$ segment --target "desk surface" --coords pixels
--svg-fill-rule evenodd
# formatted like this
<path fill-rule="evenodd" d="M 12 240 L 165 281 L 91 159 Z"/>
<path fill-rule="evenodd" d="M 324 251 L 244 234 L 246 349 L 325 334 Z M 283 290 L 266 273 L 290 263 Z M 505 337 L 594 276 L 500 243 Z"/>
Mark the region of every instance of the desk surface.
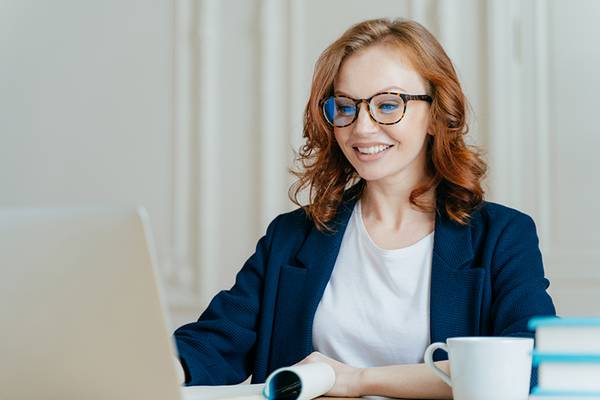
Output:
<path fill-rule="evenodd" d="M 192 386 L 182 388 L 183 400 L 264 400 L 261 393 L 263 385 L 257 384 L 259 385 L 243 385 L 221 386 Z M 340 400 L 340 397 L 320 397 L 319 400 Z"/>

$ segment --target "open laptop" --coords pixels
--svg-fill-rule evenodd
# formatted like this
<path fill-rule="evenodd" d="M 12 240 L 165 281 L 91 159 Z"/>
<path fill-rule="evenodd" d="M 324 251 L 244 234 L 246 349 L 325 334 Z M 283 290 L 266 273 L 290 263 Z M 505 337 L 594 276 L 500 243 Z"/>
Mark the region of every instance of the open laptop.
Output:
<path fill-rule="evenodd" d="M 173 349 L 157 284 L 153 245 L 146 213 L 142 210 L 88 209 L 16 209 L 0 209 L 0 399 L 28 399 L 177 400 L 183 397 L 174 366 Z"/>

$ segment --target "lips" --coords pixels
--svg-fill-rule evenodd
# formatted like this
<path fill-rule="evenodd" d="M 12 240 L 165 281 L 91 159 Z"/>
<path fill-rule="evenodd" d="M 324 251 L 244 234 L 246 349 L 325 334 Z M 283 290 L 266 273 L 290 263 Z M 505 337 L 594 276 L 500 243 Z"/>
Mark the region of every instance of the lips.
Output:
<path fill-rule="evenodd" d="M 377 154 L 382 152 L 392 147 L 394 145 L 386 144 L 380 144 L 376 145 L 367 146 L 363 145 L 357 145 L 353 146 L 354 149 L 362 154 Z"/>
<path fill-rule="evenodd" d="M 388 146 L 393 145 L 392 143 L 384 142 L 355 142 L 349 144 L 353 147 L 367 147 L 383 145 Z"/>
<path fill-rule="evenodd" d="M 394 146 L 392 145 L 381 145 L 381 147 L 377 146 L 372 146 L 365 149 L 370 152 L 361 152 L 358 147 L 353 147 L 353 151 L 356 159 L 361 162 L 374 162 L 383 158 L 387 155 Z M 360 147 L 363 151 L 365 148 Z M 374 151 L 372 153 L 369 151 Z"/>

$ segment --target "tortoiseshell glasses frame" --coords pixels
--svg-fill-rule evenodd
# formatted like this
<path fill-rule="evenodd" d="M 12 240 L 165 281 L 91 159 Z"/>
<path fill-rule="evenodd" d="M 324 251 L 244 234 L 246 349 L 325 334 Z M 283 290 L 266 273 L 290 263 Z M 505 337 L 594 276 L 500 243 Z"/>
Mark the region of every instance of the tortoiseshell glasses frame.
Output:
<path fill-rule="evenodd" d="M 407 103 L 412 100 L 415 101 L 425 101 L 429 103 L 433 101 L 432 97 L 428 95 L 414 95 L 396 92 L 379 92 L 368 98 L 360 99 L 355 99 L 348 96 L 339 95 L 335 96 L 330 96 L 321 100 L 320 103 L 325 120 L 331 125 L 337 127 L 345 127 L 351 125 L 358 117 L 360 106 L 363 102 L 367 104 L 367 110 L 371 119 L 375 122 L 382 125 L 392 125 L 401 121 L 406 112 Z M 376 105 L 372 100 L 383 95 L 388 95 L 388 99 L 396 97 L 402 100 L 402 110 L 401 114 L 394 115 L 390 113 L 387 115 L 394 116 L 393 121 L 381 121 L 381 116 L 376 115 Z M 337 118 L 336 124 L 336 115 L 330 116 L 329 114 L 336 111 L 337 104 L 344 103 L 352 107 L 350 115 L 346 115 L 345 118 Z M 397 110 L 391 110 L 397 113 Z"/>

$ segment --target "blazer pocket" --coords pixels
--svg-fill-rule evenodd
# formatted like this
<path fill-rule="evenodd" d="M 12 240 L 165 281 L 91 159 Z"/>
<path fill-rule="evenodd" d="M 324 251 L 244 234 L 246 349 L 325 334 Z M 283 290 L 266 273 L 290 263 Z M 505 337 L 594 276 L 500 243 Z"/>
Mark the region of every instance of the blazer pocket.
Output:
<path fill-rule="evenodd" d="M 305 294 L 306 269 L 290 265 L 283 265 L 281 270 L 278 284 L 275 311 L 275 326 L 280 328 L 287 327 L 297 324 L 303 311 L 303 307 L 307 302 Z"/>

